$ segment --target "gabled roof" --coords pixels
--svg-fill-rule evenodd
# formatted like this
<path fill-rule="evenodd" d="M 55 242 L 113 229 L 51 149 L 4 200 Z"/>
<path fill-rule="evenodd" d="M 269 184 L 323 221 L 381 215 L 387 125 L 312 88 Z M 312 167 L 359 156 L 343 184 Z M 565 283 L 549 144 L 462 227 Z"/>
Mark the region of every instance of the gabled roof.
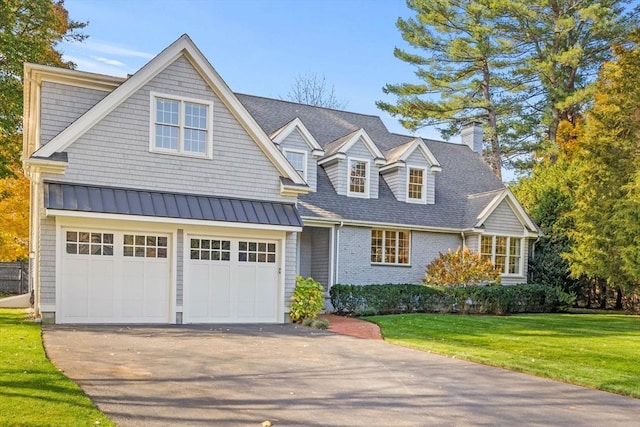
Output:
<path fill-rule="evenodd" d="M 415 138 L 415 139 L 404 144 L 386 151 L 385 154 L 387 161 L 387 165 L 383 169 L 396 166 L 405 163 L 408 158 L 412 155 L 415 150 L 419 150 L 421 152 L 425 159 L 431 166 L 431 171 L 440 171 L 441 169 L 440 165 L 436 158 L 423 141 L 422 138 Z"/>
<path fill-rule="evenodd" d="M 283 141 L 293 132 L 297 130 L 305 141 L 312 151 L 312 155 L 317 156 L 322 156 L 325 152 L 300 119 L 296 117 L 296 118 L 271 134 L 270 136 L 274 143 L 279 144 Z"/>
<path fill-rule="evenodd" d="M 185 34 L 170 45 L 133 75 L 125 81 L 81 117 L 33 154 L 34 157 L 48 157 L 57 152 L 63 151 L 92 127 L 95 123 L 103 118 L 178 58 L 183 55 L 194 67 L 227 107 L 264 153 L 284 176 L 289 178 L 297 184 L 305 184 L 299 175 L 268 137 L 203 55 L 189 37 Z"/>
<path fill-rule="evenodd" d="M 374 159 L 379 164 L 384 164 L 385 158 L 383 154 L 369 136 L 365 130 L 361 128 L 346 135 L 324 146 L 326 156 L 319 160 L 319 165 L 330 161 L 336 158 L 345 158 L 350 148 L 357 142 L 361 140 Z"/>
<path fill-rule="evenodd" d="M 390 133 L 379 117 L 242 94 L 237 94 L 238 98 L 267 133 L 274 132 L 295 118 L 299 118 L 325 151 L 325 157 L 338 154 L 360 129 L 364 130 L 370 139 L 387 158 L 388 163 L 400 161 L 409 157 L 414 150 L 425 148 L 423 154 L 430 153 L 442 169 L 435 177 L 435 204 L 415 204 L 398 201 L 383 179 L 379 180 L 379 199 L 353 198 L 337 194 L 323 167 L 317 169 L 317 191 L 299 197 L 299 210 L 305 220 L 352 223 L 390 225 L 448 231 L 473 230 L 479 220 L 478 215 L 491 205 L 495 198 L 508 190 L 479 155 L 465 145 Z M 520 206 L 517 212 L 524 212 Z"/>
<path fill-rule="evenodd" d="M 491 202 L 487 204 L 485 208 L 478 214 L 475 226 L 478 227 L 482 226 L 484 223 L 501 203 L 506 200 L 520 222 L 530 232 L 538 234 L 539 230 L 538 228 L 530 218 L 519 203 L 511 191 L 506 187 L 504 191 L 496 195 Z"/>

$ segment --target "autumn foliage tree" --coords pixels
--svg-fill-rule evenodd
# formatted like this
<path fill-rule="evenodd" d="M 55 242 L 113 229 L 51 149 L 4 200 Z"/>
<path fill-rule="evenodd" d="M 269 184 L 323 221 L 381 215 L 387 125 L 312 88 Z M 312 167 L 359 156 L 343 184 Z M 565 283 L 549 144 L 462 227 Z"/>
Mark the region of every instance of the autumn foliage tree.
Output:
<path fill-rule="evenodd" d="M 27 62 L 73 68 L 75 64 L 63 60 L 62 53 L 56 48 L 59 42 L 67 40 L 83 41 L 87 36 L 80 32 L 87 24 L 70 19 L 64 5 L 64 0 L 1 0 L 0 5 L 0 225 L 0 260 L 11 261 L 27 257 L 28 241 L 29 182 L 21 173 L 20 157 L 22 142 L 23 84 L 23 64 Z"/>
<path fill-rule="evenodd" d="M 0 227 L 0 261 L 9 261 L 24 260 L 28 258 L 29 236 L 29 191 L 30 181 L 23 175 L 17 172 L 14 177 L 7 178 L 0 180 L 0 214 L 2 219 L 2 223 Z"/>
<path fill-rule="evenodd" d="M 427 267 L 426 272 L 426 276 L 423 280 L 426 284 L 430 284 L 438 286 L 463 286 L 476 285 L 484 283 L 499 283 L 500 279 L 500 271 L 492 264 L 490 260 L 482 257 L 479 253 L 473 252 L 466 248 L 462 249 L 458 247 L 455 252 L 450 249 L 445 253 L 440 253 L 439 257 L 432 261 Z"/>

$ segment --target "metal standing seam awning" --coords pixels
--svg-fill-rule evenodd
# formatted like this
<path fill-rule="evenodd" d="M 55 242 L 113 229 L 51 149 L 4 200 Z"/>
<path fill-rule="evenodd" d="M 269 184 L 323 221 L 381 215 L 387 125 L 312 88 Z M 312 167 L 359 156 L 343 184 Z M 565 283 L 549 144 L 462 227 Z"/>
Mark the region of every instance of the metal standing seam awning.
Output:
<path fill-rule="evenodd" d="M 44 199 L 45 208 L 53 210 L 160 217 L 191 220 L 215 221 L 293 227 L 302 227 L 302 221 L 294 203 L 288 203 L 210 196 L 133 189 L 50 182 L 44 182 Z"/>

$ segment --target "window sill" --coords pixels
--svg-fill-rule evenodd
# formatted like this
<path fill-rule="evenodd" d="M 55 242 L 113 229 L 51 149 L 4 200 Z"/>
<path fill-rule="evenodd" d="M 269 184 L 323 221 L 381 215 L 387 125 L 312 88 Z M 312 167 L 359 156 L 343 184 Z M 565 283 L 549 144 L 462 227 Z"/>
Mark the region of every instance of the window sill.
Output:
<path fill-rule="evenodd" d="M 386 263 L 371 263 L 371 266 L 374 267 L 393 267 L 410 268 L 412 267 L 411 264 L 404 264 Z"/>
<path fill-rule="evenodd" d="M 191 153 L 182 152 L 167 150 L 156 149 L 152 149 L 148 151 L 151 153 L 165 155 L 181 157 L 207 160 L 211 160 L 213 157 L 205 154 Z"/>

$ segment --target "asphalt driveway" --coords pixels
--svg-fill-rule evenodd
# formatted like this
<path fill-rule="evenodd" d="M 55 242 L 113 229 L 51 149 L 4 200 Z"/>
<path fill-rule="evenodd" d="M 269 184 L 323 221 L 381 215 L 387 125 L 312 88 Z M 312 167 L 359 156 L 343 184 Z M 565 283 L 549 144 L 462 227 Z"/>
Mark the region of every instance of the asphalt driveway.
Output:
<path fill-rule="evenodd" d="M 628 398 L 395 346 L 382 342 L 350 337 L 288 325 L 214 326 L 56 326 L 44 326 L 44 342 L 49 358 L 82 388 L 102 410 L 120 426 L 171 426 L 184 425 L 217 426 L 259 426 L 268 419 L 275 426 L 487 426 L 506 425 L 623 426 L 640 425 L 640 400 Z"/>

